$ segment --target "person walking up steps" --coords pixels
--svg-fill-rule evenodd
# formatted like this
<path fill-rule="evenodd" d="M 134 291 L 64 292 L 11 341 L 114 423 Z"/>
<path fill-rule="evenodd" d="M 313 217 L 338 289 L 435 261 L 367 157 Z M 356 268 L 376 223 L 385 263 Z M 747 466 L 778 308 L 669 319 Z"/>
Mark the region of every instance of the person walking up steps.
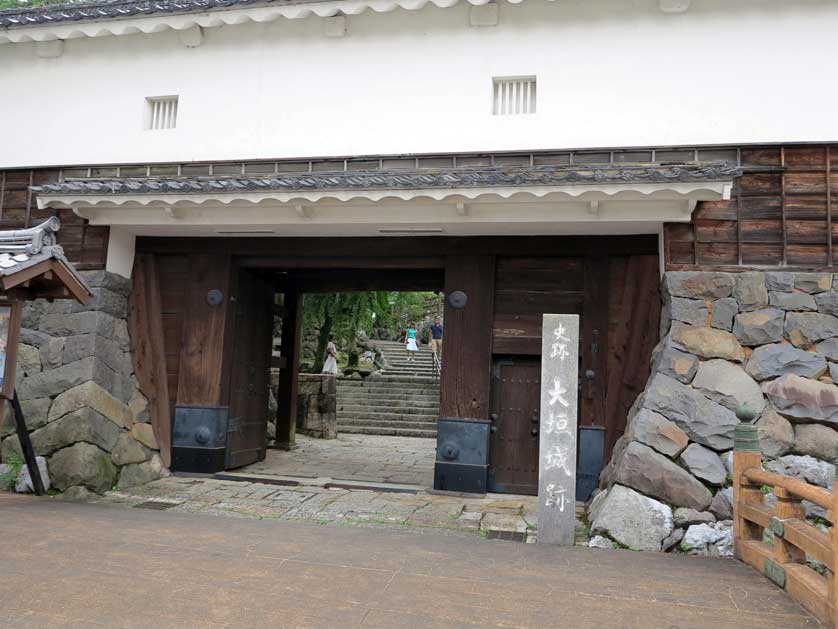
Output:
<path fill-rule="evenodd" d="M 418 350 L 417 342 L 418 334 L 417 328 L 415 323 L 410 323 L 405 335 L 406 341 L 407 360 L 411 362 L 415 362 L 415 355 Z"/>
<path fill-rule="evenodd" d="M 443 327 L 439 317 L 435 317 L 434 321 L 430 328 L 431 334 L 430 347 L 434 355 L 441 358 L 442 349 Z"/>
<path fill-rule="evenodd" d="M 323 374 L 332 375 L 338 375 L 338 368 L 336 360 L 337 352 L 336 346 L 334 342 L 335 334 L 329 334 L 327 347 L 326 350 L 326 359 L 322 371 Z"/>

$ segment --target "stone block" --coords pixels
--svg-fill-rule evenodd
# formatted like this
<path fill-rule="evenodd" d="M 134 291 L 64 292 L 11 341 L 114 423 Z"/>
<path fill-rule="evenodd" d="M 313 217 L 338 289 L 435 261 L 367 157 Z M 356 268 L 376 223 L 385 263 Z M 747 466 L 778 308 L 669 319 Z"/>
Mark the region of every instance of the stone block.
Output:
<path fill-rule="evenodd" d="M 112 339 L 123 352 L 129 352 L 131 349 L 130 337 L 126 320 L 122 319 L 118 319 L 114 321 L 114 330 Z"/>
<path fill-rule="evenodd" d="M 828 291 L 832 288 L 832 275 L 829 273 L 796 273 L 794 281 L 796 289 L 813 294 Z"/>
<path fill-rule="evenodd" d="M 716 518 L 711 512 L 700 512 L 693 509 L 683 508 L 678 508 L 674 511 L 673 518 L 675 527 L 685 527 L 696 524 L 711 524 L 716 522 Z"/>
<path fill-rule="evenodd" d="M 131 434 L 134 439 L 152 450 L 159 450 L 159 445 L 154 433 L 152 425 L 148 423 L 136 423 L 131 428 Z"/>
<path fill-rule="evenodd" d="M 789 272 L 765 272 L 765 281 L 767 289 L 770 291 L 793 292 L 794 288 L 794 274 Z"/>
<path fill-rule="evenodd" d="M 838 462 L 838 432 L 830 427 L 818 424 L 801 424 L 794 428 L 795 441 L 792 450 L 795 454 L 805 455 L 834 463 Z"/>
<path fill-rule="evenodd" d="M 732 518 L 733 514 L 733 490 L 731 486 L 718 491 L 714 496 L 709 508 L 709 511 L 719 520 L 728 520 Z"/>
<path fill-rule="evenodd" d="M 119 294 L 125 297 L 129 296 L 131 292 L 131 280 L 120 275 L 103 270 L 97 270 L 95 271 L 82 271 L 81 275 L 92 289 L 97 289 L 102 288 Z"/>
<path fill-rule="evenodd" d="M 159 455 L 154 455 L 151 460 L 146 462 L 126 465 L 120 469 L 118 488 L 122 489 L 140 486 L 167 476 L 168 472 L 163 465 Z"/>
<path fill-rule="evenodd" d="M 732 274 L 711 272 L 667 272 L 664 276 L 664 282 L 665 292 L 672 296 L 696 299 L 717 299 L 731 296 L 734 288 L 734 279 Z"/>
<path fill-rule="evenodd" d="M 37 347 L 22 343 L 18 345 L 17 365 L 18 369 L 24 376 L 33 375 L 40 372 L 42 369 L 40 354 Z"/>
<path fill-rule="evenodd" d="M 40 331 L 49 335 L 66 337 L 94 333 L 107 338 L 112 337 L 115 318 L 106 312 L 87 311 L 67 314 L 47 314 L 41 319 Z"/>
<path fill-rule="evenodd" d="M 70 363 L 91 356 L 95 356 L 115 372 L 124 376 L 128 376 L 134 371 L 130 355 L 123 351 L 117 343 L 111 340 L 95 334 L 83 334 L 66 338 L 63 354 L 64 363 Z"/>
<path fill-rule="evenodd" d="M 15 433 L 3 439 L 0 443 L 0 462 L 6 463 L 15 458 L 22 460 L 23 457 L 22 450 L 18 436 Z"/>
<path fill-rule="evenodd" d="M 737 340 L 731 333 L 714 328 L 694 326 L 681 326 L 676 329 L 673 325 L 673 341 L 684 351 L 706 358 L 722 358 L 738 362 L 742 362 L 744 358 L 744 353 L 741 346 Z"/>
<path fill-rule="evenodd" d="M 589 540 L 588 545 L 589 548 L 607 549 L 615 549 L 615 544 L 609 539 L 599 535 L 595 535 Z"/>
<path fill-rule="evenodd" d="M 811 456 L 786 455 L 765 464 L 765 468 L 770 471 L 802 480 L 829 489 L 835 478 L 835 466 L 830 463 L 816 459 Z"/>
<path fill-rule="evenodd" d="M 79 442 L 87 442 L 98 446 L 106 451 L 110 451 L 115 446 L 122 431 L 117 425 L 89 407 L 76 409 L 62 416 L 58 419 L 31 433 L 32 446 L 38 454 L 49 455 L 56 451 Z"/>
<path fill-rule="evenodd" d="M 734 411 L 740 403 L 747 403 L 757 415 L 761 414 L 765 406 L 765 400 L 758 384 L 745 371 L 741 366 L 724 360 L 715 359 L 703 362 L 699 368 L 693 383 L 694 388 L 699 390 L 709 398 Z"/>
<path fill-rule="evenodd" d="M 713 524 L 699 524 L 693 525 L 688 528 L 680 545 L 681 549 L 691 555 L 714 557 L 733 557 L 733 542 L 732 527 L 729 522 L 717 522 Z"/>
<path fill-rule="evenodd" d="M 638 442 L 632 442 L 626 448 L 615 467 L 614 479 L 616 483 L 631 488 L 675 506 L 682 506 L 700 510 L 707 509 L 712 499 L 712 495 L 704 485 L 684 469 L 666 457 Z M 609 492 L 613 492 L 613 487 Z"/>
<path fill-rule="evenodd" d="M 795 438 L 794 428 L 790 422 L 772 409 L 767 409 L 756 423 L 761 450 L 767 458 L 776 458 L 789 452 L 794 444 Z"/>
<path fill-rule="evenodd" d="M 16 493 L 34 493 L 34 484 L 28 466 L 24 464 L 20 470 L 16 479 L 14 488 Z M 48 467 L 46 459 L 41 456 L 36 456 L 36 462 L 42 482 L 45 491 L 50 491 L 51 485 Z"/>
<path fill-rule="evenodd" d="M 797 347 L 808 347 L 813 344 L 831 337 L 838 336 L 838 317 L 821 313 L 788 313 L 785 323 L 785 336 Z"/>
<path fill-rule="evenodd" d="M 727 476 L 727 472 L 719 456 L 714 452 L 698 444 L 694 443 L 687 447 L 680 456 L 680 461 L 687 469 L 692 474 L 699 479 L 704 481 L 712 485 L 720 486 L 724 484 Z"/>
<path fill-rule="evenodd" d="M 747 346 L 753 346 L 771 343 L 782 340 L 783 336 L 783 327 L 785 312 L 776 308 L 763 309 L 739 314 L 734 318 L 733 333 L 740 343 Z"/>
<path fill-rule="evenodd" d="M 139 442 L 128 432 L 122 432 L 111 452 L 111 458 L 115 465 L 120 466 L 132 464 L 142 463 L 149 460 L 152 455 L 152 451 L 144 446 Z"/>
<path fill-rule="evenodd" d="M 823 356 L 828 360 L 838 362 L 838 338 L 830 338 L 816 344 L 815 350 L 818 354 Z"/>
<path fill-rule="evenodd" d="M 63 360 L 63 355 L 65 339 L 62 337 L 51 338 L 40 346 L 40 356 L 44 369 L 54 369 L 59 367 L 66 362 L 73 362 Z"/>
<path fill-rule="evenodd" d="M 627 547 L 638 550 L 658 551 L 662 550 L 662 543 L 673 531 L 673 519 L 671 507 L 625 487 L 616 485 L 609 491 L 597 517 L 592 524 L 592 532 L 605 534 Z"/>
<path fill-rule="evenodd" d="M 677 297 L 672 297 L 670 305 L 670 315 L 672 319 L 695 325 L 704 325 L 708 315 L 708 309 L 704 300 L 700 300 Z"/>
<path fill-rule="evenodd" d="M 50 421 L 62 416 L 79 408 L 88 407 L 92 408 L 121 428 L 131 428 L 134 422 L 133 415 L 128 407 L 93 381 L 89 381 L 61 393 L 54 401 L 50 409 L 49 416 Z"/>
<path fill-rule="evenodd" d="M 735 274 L 735 283 L 733 293 L 733 297 L 738 302 L 740 311 L 748 311 L 760 309 L 768 305 L 768 293 L 765 285 L 764 274 L 760 272 L 744 272 Z"/>
<path fill-rule="evenodd" d="M 117 468 L 113 465 L 109 454 L 94 445 L 87 443 L 78 443 L 54 453 L 49 462 L 54 487 L 63 491 L 72 486 L 84 486 L 97 493 L 104 493 L 113 487 L 117 477 Z"/>
<path fill-rule="evenodd" d="M 827 384 L 794 375 L 786 375 L 778 379 L 763 383 L 762 388 L 778 412 L 787 417 L 808 420 L 838 423 L 838 387 L 832 384 Z"/>
<path fill-rule="evenodd" d="M 25 378 L 18 384 L 17 391 L 21 400 L 55 396 L 84 382 L 94 379 L 95 358 L 91 357 L 55 369 L 44 371 Z"/>
<path fill-rule="evenodd" d="M 834 315 L 838 315 L 838 292 L 832 291 L 820 293 L 815 296 L 818 312 Z"/>
<path fill-rule="evenodd" d="M 628 440 L 635 440 L 651 447 L 661 453 L 674 458 L 686 448 L 689 442 L 688 436 L 678 426 L 661 415 L 648 409 L 641 409 L 631 419 L 625 434 Z"/>
<path fill-rule="evenodd" d="M 739 311 L 738 305 L 735 299 L 731 298 L 725 298 L 712 301 L 712 309 L 711 326 L 722 330 L 731 331 L 734 318 Z"/>
<path fill-rule="evenodd" d="M 774 307 L 787 311 L 816 311 L 818 308 L 814 297 L 807 293 L 799 291 L 790 293 L 784 292 L 773 291 L 769 293 L 769 304 Z"/>
<path fill-rule="evenodd" d="M 692 440 L 717 450 L 725 450 L 733 447 L 733 429 L 739 422 L 734 413 L 730 410 L 689 387 L 663 374 L 656 374 L 648 385 L 643 395 L 643 406 L 658 413 L 677 424 Z"/>
<path fill-rule="evenodd" d="M 666 552 L 680 543 L 684 536 L 684 529 L 680 528 L 674 528 L 672 532 L 662 543 L 662 551 Z"/>
<path fill-rule="evenodd" d="M 672 346 L 671 339 L 667 336 L 655 349 L 652 359 L 652 373 L 663 373 L 672 377 L 681 382 L 686 383 L 691 382 L 698 368 L 699 362 L 697 357 L 677 349 Z"/>
<path fill-rule="evenodd" d="M 827 365 L 823 357 L 785 343 L 779 343 L 757 347 L 749 357 L 746 367 L 747 373 L 759 381 L 791 374 L 814 379 L 818 378 L 826 373 Z"/>
<path fill-rule="evenodd" d="M 22 327 L 19 341 L 22 343 L 35 346 L 39 348 L 45 343 L 49 341 L 52 337 L 39 331 L 31 329 L 26 327 Z"/>

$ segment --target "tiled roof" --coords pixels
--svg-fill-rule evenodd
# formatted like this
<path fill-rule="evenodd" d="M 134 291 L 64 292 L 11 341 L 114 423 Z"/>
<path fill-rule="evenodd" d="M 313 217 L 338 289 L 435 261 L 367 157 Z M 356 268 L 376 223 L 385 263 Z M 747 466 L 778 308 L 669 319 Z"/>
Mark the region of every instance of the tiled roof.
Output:
<path fill-rule="evenodd" d="M 157 14 L 177 14 L 208 11 L 212 10 L 272 4 L 292 4 L 278 0 L 104 0 L 96 2 L 73 2 L 7 10 L 0 11 L 0 27 L 15 27 L 53 24 L 65 22 L 105 20 L 147 16 Z"/>
<path fill-rule="evenodd" d="M 400 170 L 349 171 L 290 174 L 256 177 L 241 176 L 79 179 L 31 187 L 32 191 L 39 195 L 63 194 L 82 195 L 239 193 L 250 192 L 286 192 L 332 190 L 397 190 L 551 186 L 583 184 L 665 183 L 726 181 L 741 174 L 741 168 L 729 163 L 715 162 L 676 165 L 608 166 L 600 168 L 572 166 L 544 166 L 406 171 Z"/>

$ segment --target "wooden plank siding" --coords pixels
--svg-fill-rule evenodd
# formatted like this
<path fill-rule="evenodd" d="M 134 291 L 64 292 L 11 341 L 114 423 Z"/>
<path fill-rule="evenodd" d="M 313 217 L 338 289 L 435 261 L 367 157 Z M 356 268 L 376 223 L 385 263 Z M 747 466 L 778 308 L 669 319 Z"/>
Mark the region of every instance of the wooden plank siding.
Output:
<path fill-rule="evenodd" d="M 82 270 L 96 270 L 105 268 L 109 229 L 105 226 L 90 226 L 88 221 L 77 216 L 72 210 L 58 209 L 38 210 L 36 201 L 29 190 L 30 186 L 58 182 L 60 177 L 60 169 L 27 169 L 25 170 L 0 170 L 0 230 L 27 228 L 36 225 L 53 216 L 57 216 L 61 222 L 61 228 L 57 235 L 59 244 L 64 248 L 66 256 L 75 267 Z"/>
<path fill-rule="evenodd" d="M 781 266 L 811 270 L 830 269 L 835 266 L 834 244 L 838 231 L 832 216 L 838 194 L 838 146 L 823 145 L 741 148 L 743 175 L 735 181 L 731 201 L 699 202 L 690 224 L 666 224 L 664 231 L 664 247 L 667 270 L 727 269 L 732 270 L 743 267 L 772 267 Z"/>

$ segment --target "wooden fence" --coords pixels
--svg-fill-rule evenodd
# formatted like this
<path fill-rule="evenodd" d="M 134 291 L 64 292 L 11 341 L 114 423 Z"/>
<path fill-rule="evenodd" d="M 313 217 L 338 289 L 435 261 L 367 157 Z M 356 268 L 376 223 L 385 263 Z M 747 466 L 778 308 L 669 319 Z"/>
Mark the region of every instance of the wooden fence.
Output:
<path fill-rule="evenodd" d="M 838 483 L 833 482 L 833 492 L 788 477 L 763 470 L 756 427 L 749 424 L 740 424 L 736 429 L 733 481 L 734 499 L 734 553 L 737 558 L 759 571 L 783 589 L 827 626 L 838 628 L 838 583 L 835 573 L 838 568 L 838 534 L 834 525 L 838 512 Z M 806 521 L 803 499 L 826 510 L 828 521 L 833 525 L 826 534 Z M 765 503 L 763 490 L 770 487 L 777 499 L 773 508 Z M 825 576 L 807 564 L 807 556 L 825 566 Z M 766 528 L 773 535 L 765 535 Z"/>

